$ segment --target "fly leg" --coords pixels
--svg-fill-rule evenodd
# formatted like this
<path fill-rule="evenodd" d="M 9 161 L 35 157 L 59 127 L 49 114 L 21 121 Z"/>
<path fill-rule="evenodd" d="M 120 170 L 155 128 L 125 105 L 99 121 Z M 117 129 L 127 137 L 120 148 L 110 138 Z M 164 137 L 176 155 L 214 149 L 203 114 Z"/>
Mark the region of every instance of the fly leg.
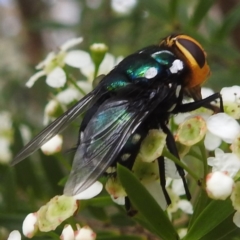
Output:
<path fill-rule="evenodd" d="M 161 127 L 164 133 L 167 134 L 166 143 L 167 147 L 170 152 L 171 153 L 180 160 L 178 152 L 174 138 L 171 132 L 165 124 L 161 124 Z M 189 200 L 191 199 L 191 195 L 189 191 L 187 183 L 185 177 L 185 173 L 183 169 L 179 165 L 175 164 L 175 165 L 180 176 L 183 182 L 184 187 L 187 199 Z"/>
<path fill-rule="evenodd" d="M 160 179 L 160 183 L 165 199 L 167 203 L 167 205 L 170 205 L 171 204 L 171 200 L 166 189 L 166 182 L 165 169 L 165 165 L 164 158 L 165 157 L 161 156 L 157 159 L 158 161 L 159 171 Z"/>
<path fill-rule="evenodd" d="M 206 98 L 199 100 L 198 100 L 194 102 L 182 104 L 178 106 L 174 109 L 173 113 L 183 113 L 192 111 L 197 109 L 201 107 L 204 107 L 212 110 L 215 112 L 224 112 L 223 105 L 223 101 L 220 93 L 216 93 Z M 217 99 L 220 99 L 220 109 L 217 107 L 210 104 L 213 101 Z"/>

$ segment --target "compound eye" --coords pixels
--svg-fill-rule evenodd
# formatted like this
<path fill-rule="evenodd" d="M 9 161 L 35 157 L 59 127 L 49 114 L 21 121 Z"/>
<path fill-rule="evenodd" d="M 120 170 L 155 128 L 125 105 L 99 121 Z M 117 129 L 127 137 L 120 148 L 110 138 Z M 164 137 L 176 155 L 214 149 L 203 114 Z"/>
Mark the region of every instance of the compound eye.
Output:
<path fill-rule="evenodd" d="M 181 38 L 177 38 L 178 43 L 190 53 L 195 60 L 201 69 L 205 64 L 205 62 L 206 60 L 204 51 L 198 46 L 195 42 L 188 39 Z"/>

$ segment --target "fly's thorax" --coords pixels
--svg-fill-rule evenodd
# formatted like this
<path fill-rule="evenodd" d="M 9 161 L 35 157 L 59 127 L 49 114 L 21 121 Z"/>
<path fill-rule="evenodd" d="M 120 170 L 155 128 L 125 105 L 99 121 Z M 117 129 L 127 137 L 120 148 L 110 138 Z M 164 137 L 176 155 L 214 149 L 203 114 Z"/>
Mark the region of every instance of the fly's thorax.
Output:
<path fill-rule="evenodd" d="M 171 35 L 163 40 L 160 44 L 160 46 L 164 46 L 174 53 L 177 57 L 183 61 L 185 65 L 187 70 L 187 74 L 185 75 L 184 84 L 185 88 L 193 88 L 200 85 L 205 82 L 210 74 L 210 69 L 207 62 L 206 58 L 206 54 L 204 50 L 200 44 L 194 39 L 186 35 Z"/>

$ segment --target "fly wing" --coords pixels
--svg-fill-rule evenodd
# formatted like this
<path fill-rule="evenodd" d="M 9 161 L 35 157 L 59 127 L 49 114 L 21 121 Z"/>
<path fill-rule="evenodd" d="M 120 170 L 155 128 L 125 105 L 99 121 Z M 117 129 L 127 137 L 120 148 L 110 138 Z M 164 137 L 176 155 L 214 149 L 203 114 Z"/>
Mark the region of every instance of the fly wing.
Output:
<path fill-rule="evenodd" d="M 92 91 L 92 92 L 88 94 L 84 97 L 77 103 L 69 109 L 62 115 L 54 121 L 44 129 L 25 146 L 16 156 L 12 161 L 12 165 L 14 165 L 18 163 L 23 160 L 37 150 L 45 143 L 57 134 L 62 131 L 74 120 L 82 113 L 84 112 L 86 108 L 94 99 L 95 95 L 95 91 Z"/>
<path fill-rule="evenodd" d="M 148 114 L 147 106 L 138 102 L 138 106 L 142 106 L 139 108 L 133 108 L 134 105 L 128 101 L 124 100 L 120 100 L 116 101 L 109 99 L 102 104 L 94 115 L 85 129 L 80 135 L 80 144 L 77 149 L 74 159 L 72 169 L 64 190 L 64 194 L 69 195 L 76 195 L 92 185 L 106 170 L 114 160 L 131 135 Z"/>

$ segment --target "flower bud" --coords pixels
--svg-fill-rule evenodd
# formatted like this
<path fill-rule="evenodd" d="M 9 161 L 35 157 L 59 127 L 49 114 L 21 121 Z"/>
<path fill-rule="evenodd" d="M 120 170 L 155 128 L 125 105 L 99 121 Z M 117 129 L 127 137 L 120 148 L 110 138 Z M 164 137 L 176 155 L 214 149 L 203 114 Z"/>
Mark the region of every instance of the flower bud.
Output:
<path fill-rule="evenodd" d="M 9 236 L 7 240 L 21 240 L 21 235 L 19 231 L 15 230 L 13 231 L 9 234 Z"/>
<path fill-rule="evenodd" d="M 73 229 L 72 229 L 71 225 L 66 225 L 64 228 L 60 237 L 61 240 L 75 240 L 74 233 Z"/>
<path fill-rule="evenodd" d="M 38 218 L 37 213 L 31 213 L 27 215 L 23 222 L 22 229 L 23 234 L 28 238 L 32 238 L 35 235 L 38 230 Z"/>
<path fill-rule="evenodd" d="M 110 194 L 113 200 L 116 199 L 123 197 L 127 196 L 126 195 L 126 193 L 124 189 L 121 184 L 117 178 L 109 178 L 106 183 L 105 187 L 106 191 Z M 118 200 L 117 203 L 119 203 Z"/>
<path fill-rule="evenodd" d="M 75 235 L 75 240 L 95 240 L 96 238 L 96 233 L 94 233 L 92 229 L 90 227 L 86 226 L 82 227 L 81 229 L 79 225 L 77 232 L 76 230 Z"/>
<path fill-rule="evenodd" d="M 108 47 L 103 43 L 95 43 L 90 46 L 91 56 L 94 63 L 96 67 L 100 67 L 99 66 L 103 60 L 107 51 L 108 51 Z"/>
<path fill-rule="evenodd" d="M 224 200 L 232 193 L 234 182 L 232 178 L 228 176 L 229 175 L 224 172 L 220 172 L 216 171 L 217 172 L 210 173 L 207 175 L 206 180 L 206 190 L 209 197 L 216 200 Z"/>
<path fill-rule="evenodd" d="M 61 135 L 56 135 L 47 142 L 41 147 L 42 152 L 46 155 L 52 155 L 56 153 L 61 151 L 62 147 L 63 140 Z"/>

